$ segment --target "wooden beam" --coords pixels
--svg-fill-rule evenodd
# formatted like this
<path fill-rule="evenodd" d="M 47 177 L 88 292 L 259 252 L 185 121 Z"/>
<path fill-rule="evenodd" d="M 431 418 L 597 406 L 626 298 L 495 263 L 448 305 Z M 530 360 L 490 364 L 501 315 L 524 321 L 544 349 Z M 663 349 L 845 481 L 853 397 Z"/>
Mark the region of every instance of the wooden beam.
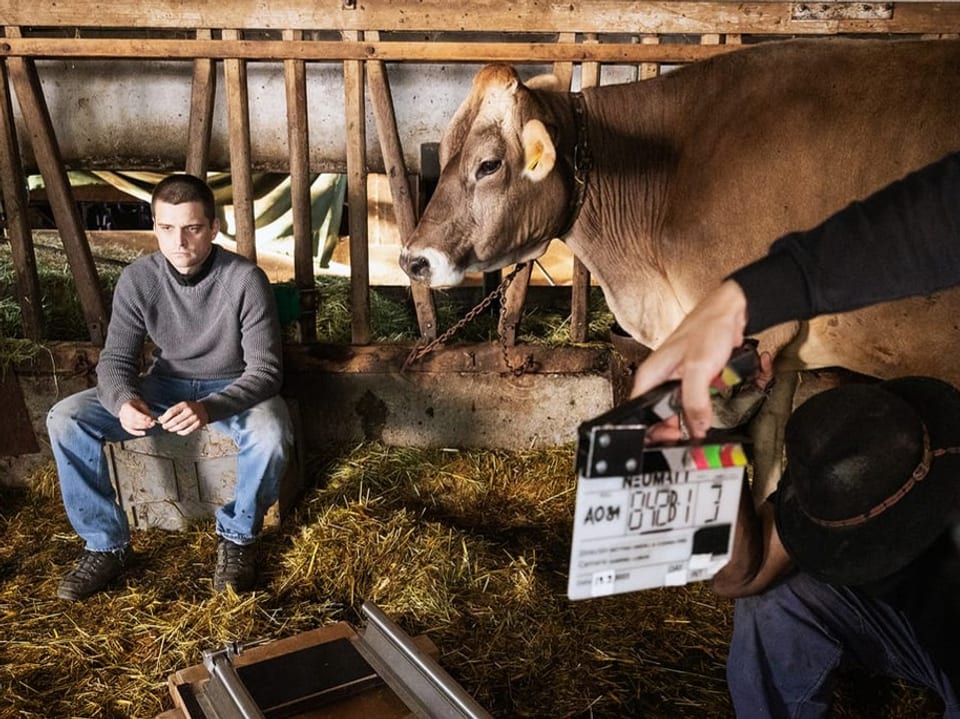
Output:
<path fill-rule="evenodd" d="M 364 66 L 362 62 L 353 60 L 344 62 L 344 80 L 346 123 L 347 189 L 351 282 L 352 343 L 361 345 L 368 344 L 371 340 L 369 285 L 369 252 L 367 243 L 366 138 L 364 91 Z M 360 40 L 360 32 L 344 32 L 344 39 L 348 41 Z"/>
<path fill-rule="evenodd" d="M 251 163 L 251 148 L 246 60 L 230 58 L 224 61 L 229 137 L 229 149 L 231 169 L 231 180 L 235 225 L 235 237 L 239 253 L 252 261 L 256 262 L 256 238 L 253 205 L 254 198 Z M 239 40 L 239 30 L 225 28 L 222 33 L 225 40 Z"/>
<path fill-rule="evenodd" d="M 564 61 L 573 62 L 589 61 L 631 64 L 642 62 L 682 63 L 702 60 L 730 50 L 724 46 L 704 46 L 689 44 L 650 46 L 631 44 L 607 44 L 587 47 L 581 44 L 516 42 L 384 42 L 372 43 L 353 41 L 337 42 L 319 41 L 245 40 L 225 38 L 220 40 L 178 40 L 119 38 L 105 39 L 47 38 L 7 39 L 0 41 L 0 57 L 23 57 L 81 59 L 113 58 L 175 60 L 192 60 L 196 58 L 254 60 L 298 60 L 335 62 L 351 60 L 379 60 L 391 62 L 503 62 L 526 64 Z M 960 19 L 953 27 L 960 28 Z"/>
<path fill-rule="evenodd" d="M 336 372 L 359 374 L 374 372 L 396 372 L 403 364 L 412 349 L 410 344 L 378 344 L 367 346 L 348 346 L 348 352 L 343 344 L 320 342 L 309 346 L 285 343 L 283 348 L 284 366 L 289 374 L 301 373 Z M 494 343 L 465 343 L 452 346 L 441 346 L 407 369 L 411 373 L 437 372 L 463 374 L 501 372 L 503 367 L 502 350 Z M 531 345 L 524 350 L 534 357 L 533 372 L 543 374 L 605 373 L 609 370 L 611 355 L 609 349 L 590 347 L 548 347 Z M 50 371 L 69 374 L 76 372 L 78 367 L 93 367 L 99 362 L 100 350 L 92 346 L 75 342 L 53 342 L 48 345 L 41 371 L 33 360 L 14 367 L 23 375 L 41 374 Z M 152 349 L 152 345 L 145 348 L 143 358 L 147 360 Z"/>
<path fill-rule="evenodd" d="M 299 340 L 309 342 L 316 340 L 316 324 L 317 294 L 314 274 L 313 253 L 312 216 L 310 189 L 311 177 L 309 170 L 309 134 L 306 71 L 305 63 L 300 60 L 285 60 L 284 67 L 290 164 L 290 185 L 294 240 L 294 266 L 295 284 L 299 289 L 301 315 L 298 320 Z M 283 39 L 289 41 L 302 40 L 302 30 L 284 30 Z"/>
<path fill-rule="evenodd" d="M 560 32 L 620 32 L 676 34 L 731 33 L 797 34 L 806 33 L 890 32 L 894 33 L 945 32 L 944 25 L 960 21 L 960 7 L 950 2 L 850 2 L 806 3 L 755 0 L 751 2 L 706 2 L 687 0 L 624 2 L 620 0 L 574 0 L 558 4 L 526 0 L 473 0 L 469 3 L 444 0 L 379 0 L 375 2 L 348 4 L 340 0 L 292 0 L 282 3 L 266 3 L 255 0 L 224 2 L 185 3 L 181 0 L 155 0 L 150 3 L 104 3 L 98 0 L 63 0 L 53 3 L 0 0 L 0 23 L 34 27 L 104 28 L 109 27 L 149 29 L 215 27 L 280 31 L 286 29 L 363 30 L 369 28 L 387 28 L 410 32 L 457 30 L 472 32 Z M 801 6 L 827 6 L 827 12 L 797 12 Z"/>
<path fill-rule="evenodd" d="M 26 58 L 8 58 L 7 67 L 19 104 L 24 123 L 30 135 L 35 156 L 46 186 L 50 203 L 73 276 L 90 338 L 95 345 L 102 346 L 105 340 L 109 317 L 100 282 L 76 204 L 74 200 L 34 61 Z M 18 37 L 19 28 L 6 27 L 6 38 Z"/>
<path fill-rule="evenodd" d="M 393 208 L 402 244 L 406 242 L 415 229 L 417 215 L 410 189 L 389 83 L 384 63 L 377 61 L 371 61 L 366 64 L 367 76 L 374 116 L 389 183 Z M 421 337 L 428 341 L 437 337 L 437 316 L 432 294 L 428 285 L 411 280 L 411 288 Z M 364 40 L 379 41 L 379 31 L 367 31 Z"/>
<path fill-rule="evenodd" d="M 193 71 L 187 140 L 187 155 L 185 171 L 189 174 L 206 179 L 208 169 L 216 84 L 216 69 L 213 61 L 209 59 L 195 59 L 193 65 Z M 197 40 L 211 40 L 212 32 L 208 29 L 199 29 L 196 34 Z"/>
<path fill-rule="evenodd" d="M 18 303 L 21 309 L 21 322 L 25 337 L 38 343 L 44 337 L 44 327 L 40 287 L 34 250 L 27 212 L 28 197 L 18 142 L 5 62 L 0 62 L 0 186 L 6 218 L 6 228 L 10 243 L 16 278 Z"/>

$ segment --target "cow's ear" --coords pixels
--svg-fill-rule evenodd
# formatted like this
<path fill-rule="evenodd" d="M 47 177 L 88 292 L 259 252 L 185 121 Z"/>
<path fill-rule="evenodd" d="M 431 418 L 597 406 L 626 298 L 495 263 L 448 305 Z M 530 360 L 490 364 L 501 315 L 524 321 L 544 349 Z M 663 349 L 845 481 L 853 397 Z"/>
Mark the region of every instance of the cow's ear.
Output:
<path fill-rule="evenodd" d="M 545 126 L 540 120 L 532 119 L 525 124 L 522 131 L 522 139 L 524 151 L 524 166 L 523 175 L 535 182 L 539 182 L 547 176 L 555 165 L 556 155 L 555 147 Z"/>
<path fill-rule="evenodd" d="M 560 85 L 560 79 L 554 74 L 549 73 L 537 75 L 523 82 L 528 88 L 538 90 L 543 90 L 551 92 L 559 92 L 563 90 Z"/>

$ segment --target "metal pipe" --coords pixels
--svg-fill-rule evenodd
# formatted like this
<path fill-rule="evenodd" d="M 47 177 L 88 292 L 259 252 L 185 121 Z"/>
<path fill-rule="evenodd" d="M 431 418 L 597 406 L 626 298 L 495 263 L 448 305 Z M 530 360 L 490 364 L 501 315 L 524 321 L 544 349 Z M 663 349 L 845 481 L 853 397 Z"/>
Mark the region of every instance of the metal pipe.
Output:
<path fill-rule="evenodd" d="M 241 654 L 242 648 L 235 644 L 231 644 L 222 650 L 214 652 L 204 651 L 203 662 L 211 678 L 206 689 L 208 694 L 215 700 L 218 719 L 266 719 L 264 715 L 238 676 L 231 660 L 231 656 Z"/>
<path fill-rule="evenodd" d="M 361 607 L 361 613 L 369 620 L 363 636 L 364 641 L 373 644 L 371 648 L 381 660 L 386 660 L 381 648 L 375 645 L 384 641 L 389 643 L 395 651 L 399 652 L 412 668 L 428 681 L 430 687 L 439 698 L 445 701 L 456 714 L 445 711 L 420 692 L 413 691 L 417 699 L 422 701 L 426 716 L 431 718 L 456 716 L 471 719 L 491 719 L 491 715 L 485 710 L 444 670 L 430 657 L 421 651 L 413 642 L 409 636 L 398 627 L 375 605 L 365 601 Z M 396 671 L 399 679 L 407 685 L 411 684 L 409 675 L 400 675 L 401 667 L 394 665 L 389 668 Z M 375 630 L 370 638 L 371 629 Z"/>

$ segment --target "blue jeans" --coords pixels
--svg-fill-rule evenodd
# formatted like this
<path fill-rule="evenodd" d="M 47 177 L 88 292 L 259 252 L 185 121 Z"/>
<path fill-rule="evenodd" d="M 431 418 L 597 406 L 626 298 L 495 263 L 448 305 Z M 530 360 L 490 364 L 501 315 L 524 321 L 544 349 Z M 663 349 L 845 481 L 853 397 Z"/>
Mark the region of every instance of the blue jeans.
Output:
<path fill-rule="evenodd" d="M 919 642 L 912 627 L 902 614 L 887 604 L 851 589 L 825 584 L 801 572 L 796 572 L 762 594 L 736 600 L 733 632 L 727 665 L 727 680 L 736 715 L 741 719 L 784 717 L 799 719 L 827 716 L 831 705 L 834 676 L 839 666 L 855 666 L 931 688 L 945 701 L 945 717 L 960 717 L 960 703 L 950 679 Z"/>
<path fill-rule="evenodd" d="M 94 388 L 74 394 L 55 404 L 47 415 L 47 428 L 58 472 L 63 500 L 69 520 L 90 551 L 119 551 L 130 544 L 128 521 L 116 500 L 103 447 L 105 442 L 136 439 L 121 427 L 119 419 L 103 407 Z M 278 498 L 280 481 L 285 471 L 293 440 L 292 426 L 286 404 L 280 396 L 274 396 L 245 411 L 208 425 L 233 438 L 239 449 L 234 499 L 216 511 L 217 535 L 239 544 L 248 544 L 254 541 L 261 528 L 265 512 Z M 226 387 L 232 380 L 199 380 L 143 375 L 139 392 L 156 416 L 180 401 L 197 401 Z M 148 433 L 159 434 L 165 431 L 158 425 Z"/>

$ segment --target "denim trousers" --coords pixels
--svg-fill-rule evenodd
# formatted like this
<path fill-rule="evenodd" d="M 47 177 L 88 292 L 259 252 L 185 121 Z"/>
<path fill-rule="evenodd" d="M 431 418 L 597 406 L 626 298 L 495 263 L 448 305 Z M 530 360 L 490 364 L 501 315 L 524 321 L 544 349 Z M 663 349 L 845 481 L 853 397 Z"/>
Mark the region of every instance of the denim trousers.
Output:
<path fill-rule="evenodd" d="M 137 439 L 122 428 L 118 418 L 103 407 L 94 388 L 69 396 L 54 405 L 47 415 L 47 428 L 58 472 L 64 505 L 71 524 L 89 551 L 118 551 L 130 545 L 130 534 L 126 516 L 117 501 L 103 449 L 105 442 Z M 293 441 L 292 425 L 286 404 L 280 396 L 274 396 L 240 413 L 208 425 L 231 437 L 238 446 L 237 479 L 233 499 L 216 511 L 216 531 L 218 535 L 238 544 L 248 544 L 254 541 L 261 528 L 265 511 L 278 499 L 280 482 L 285 471 Z M 148 375 L 140 377 L 140 394 L 156 417 L 179 401 L 197 401 L 228 386 L 233 380 L 199 380 Z M 165 431 L 158 425 L 147 434 L 160 434 Z"/>
<path fill-rule="evenodd" d="M 727 662 L 727 683 L 738 719 L 785 718 L 804 719 L 829 716 L 835 674 L 840 667 L 858 667 L 872 672 L 898 678 L 934 689 L 945 702 L 945 717 L 960 717 L 960 703 L 950 677 L 942 670 L 918 640 L 910 622 L 891 605 L 850 588 L 827 585 L 800 571 L 759 595 L 739 599 L 735 602 L 733 635 Z"/>

